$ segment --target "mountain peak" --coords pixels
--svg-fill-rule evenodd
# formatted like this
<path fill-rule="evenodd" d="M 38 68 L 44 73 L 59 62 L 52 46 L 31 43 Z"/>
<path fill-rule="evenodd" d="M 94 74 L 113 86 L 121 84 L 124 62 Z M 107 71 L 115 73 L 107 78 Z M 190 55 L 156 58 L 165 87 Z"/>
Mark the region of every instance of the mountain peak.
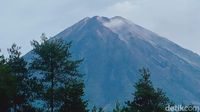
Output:
<path fill-rule="evenodd" d="M 108 21 L 109 19 L 109 18 L 101 16 L 94 16 L 89 19 L 92 21 L 94 21 L 103 23 L 104 21 Z"/>
<path fill-rule="evenodd" d="M 128 20 L 120 16 L 115 16 L 111 18 L 112 20 L 115 19 L 126 21 Z"/>
<path fill-rule="evenodd" d="M 113 21 L 117 21 L 120 22 L 118 21 L 125 22 L 130 22 L 130 21 L 120 16 L 115 16 L 110 18 L 102 16 L 95 16 L 91 18 L 91 19 L 104 23 Z"/>
<path fill-rule="evenodd" d="M 121 25 L 125 25 L 131 23 L 130 21 L 120 16 L 111 17 L 111 18 L 106 17 L 102 16 L 95 16 L 91 17 L 86 17 L 77 23 L 79 23 L 79 25 L 82 24 L 91 23 L 96 24 L 100 24 L 105 26 L 109 28 L 108 26 L 115 27 L 120 27 Z"/>
<path fill-rule="evenodd" d="M 61 35 L 63 35 L 63 37 L 67 37 L 65 36 L 68 35 L 70 31 L 75 31 L 72 29 L 76 29 L 76 32 L 81 31 L 89 31 L 98 32 L 99 35 L 101 35 L 106 32 L 115 33 L 119 39 L 124 41 L 127 42 L 128 42 L 130 38 L 136 38 L 136 37 L 150 42 L 153 43 L 151 40 L 152 35 L 156 35 L 155 34 L 144 28 L 139 26 L 128 20 L 120 16 L 111 17 L 111 18 L 100 16 L 94 16 L 92 17 L 87 17 L 78 22 L 78 23 L 67 29 L 62 32 L 61 31 Z"/>
<path fill-rule="evenodd" d="M 102 19 L 102 17 L 98 16 L 93 16 L 95 17 L 91 17 L 97 20 Z"/>
<path fill-rule="evenodd" d="M 117 22 L 115 21 L 122 22 L 130 22 L 130 21 L 120 16 L 115 16 L 110 18 L 102 16 L 95 16 L 91 17 L 87 17 L 80 21 L 86 20 L 99 22 L 104 24 L 105 23 L 114 21 Z"/>

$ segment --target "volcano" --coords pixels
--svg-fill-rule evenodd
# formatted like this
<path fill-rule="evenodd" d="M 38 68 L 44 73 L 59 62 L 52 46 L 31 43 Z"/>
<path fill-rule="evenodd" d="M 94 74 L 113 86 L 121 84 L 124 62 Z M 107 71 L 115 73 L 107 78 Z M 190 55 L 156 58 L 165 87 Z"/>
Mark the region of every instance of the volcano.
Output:
<path fill-rule="evenodd" d="M 72 46 L 71 50 L 73 58 L 78 59 L 84 58 L 84 62 L 81 64 L 80 71 L 85 74 L 83 78 L 85 82 L 85 98 L 88 99 L 90 104 L 107 108 L 111 108 L 117 102 L 123 102 L 130 99 L 134 90 L 133 84 L 139 79 L 138 69 L 145 67 L 150 69 L 151 75 L 151 80 L 156 87 L 162 88 L 170 99 L 176 103 L 187 104 L 187 103 L 200 104 L 200 56 L 189 50 L 185 49 L 173 42 L 165 38 L 126 19 L 118 16 L 111 18 L 96 16 L 94 17 L 89 17 L 85 18 L 53 37 L 53 38 L 62 39 L 68 42 L 72 41 Z M 24 57 L 27 59 L 31 59 L 31 52 Z"/>

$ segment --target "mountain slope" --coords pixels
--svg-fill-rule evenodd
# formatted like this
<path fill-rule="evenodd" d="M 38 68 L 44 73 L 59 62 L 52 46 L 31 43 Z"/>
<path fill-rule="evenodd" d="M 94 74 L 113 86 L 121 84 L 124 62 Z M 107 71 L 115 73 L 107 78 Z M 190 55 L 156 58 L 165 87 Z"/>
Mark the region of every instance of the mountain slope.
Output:
<path fill-rule="evenodd" d="M 90 103 L 99 106 L 103 106 L 109 109 L 117 101 L 124 101 L 130 98 L 133 91 L 133 84 L 138 78 L 138 69 L 144 67 L 148 67 L 152 74 L 152 80 L 155 85 L 163 89 L 172 100 L 178 103 L 199 103 L 200 101 L 200 62 L 200 56 L 188 50 L 184 49 L 176 44 L 156 34 L 121 17 L 117 17 L 109 18 L 96 16 L 91 18 L 87 17 L 74 25 L 66 29 L 54 37 L 63 39 L 66 41 L 73 41 L 72 52 L 75 58 L 85 58 L 84 62 L 81 67 L 81 71 L 86 74 L 84 77 L 86 85 L 86 98 L 89 99 Z M 30 58 L 32 54 L 30 53 L 24 57 Z"/>

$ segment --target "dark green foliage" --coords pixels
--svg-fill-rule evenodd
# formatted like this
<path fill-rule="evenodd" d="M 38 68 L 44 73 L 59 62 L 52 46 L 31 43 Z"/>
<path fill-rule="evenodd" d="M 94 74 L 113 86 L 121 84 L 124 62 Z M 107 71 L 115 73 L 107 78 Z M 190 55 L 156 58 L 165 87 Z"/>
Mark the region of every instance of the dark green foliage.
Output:
<path fill-rule="evenodd" d="M 16 77 L 13 77 L 11 74 L 11 70 L 10 68 L 7 64 L 5 59 L 4 56 L 0 56 L 0 111 L 3 112 L 9 111 L 9 110 L 12 105 L 13 97 L 16 93 Z"/>
<path fill-rule="evenodd" d="M 59 100 L 63 103 L 62 104 L 60 110 L 60 112 L 86 112 L 89 110 L 86 110 L 87 104 L 87 102 L 82 100 L 81 96 L 85 95 L 84 94 L 83 87 L 84 89 L 83 85 L 84 86 L 82 82 L 83 81 L 74 80 L 70 81 L 67 85 L 66 84 L 64 88 L 60 88 L 58 92 L 58 93 L 62 99 Z"/>
<path fill-rule="evenodd" d="M 44 112 L 44 110 L 35 108 L 31 105 L 23 105 L 20 111 L 19 109 L 17 112 Z"/>
<path fill-rule="evenodd" d="M 23 58 L 19 57 L 21 56 L 20 47 L 19 47 L 15 44 L 14 43 L 10 49 L 8 49 L 9 56 L 7 64 L 8 64 L 11 69 L 11 75 L 15 77 L 17 82 L 16 83 L 16 91 L 17 91 L 15 95 L 14 96 L 13 103 L 13 107 L 14 111 L 20 111 L 25 107 L 28 105 L 29 105 L 29 101 L 32 94 L 32 89 L 29 84 L 31 82 L 33 82 L 29 79 L 28 72 L 28 71 L 26 67 L 27 63 L 25 62 Z"/>
<path fill-rule="evenodd" d="M 17 47 L 16 43 L 15 45 L 14 43 L 10 49 L 8 49 L 9 57 L 8 59 L 5 59 L 4 56 L 0 56 L 0 110 L 4 112 L 5 111 L 12 111 L 16 112 L 18 111 L 23 112 L 24 109 L 28 107 L 31 108 L 32 108 L 30 104 L 31 97 L 33 93 L 33 90 L 32 85 L 34 85 L 34 81 L 30 79 L 29 80 L 28 71 L 26 68 L 27 63 L 25 62 L 23 58 L 19 57 L 21 56 L 20 47 Z"/>
<path fill-rule="evenodd" d="M 165 94 L 161 89 L 154 89 L 154 88 L 150 79 L 150 74 L 148 70 L 146 69 L 141 69 L 140 71 L 141 75 L 141 79 L 139 79 L 139 80 L 135 85 L 136 90 L 134 94 L 133 93 L 134 97 L 133 101 L 128 101 L 127 103 L 128 107 L 128 111 L 131 112 L 165 112 L 165 107 L 171 104 L 168 98 Z"/>
<path fill-rule="evenodd" d="M 84 112 L 86 107 L 86 102 L 82 101 L 83 89 L 82 83 L 72 84 L 71 86 L 71 81 L 73 81 L 77 82 L 80 78 L 81 75 L 77 69 L 79 65 L 82 60 L 71 60 L 71 54 L 69 50 L 71 43 L 65 43 L 64 41 L 55 39 L 47 40 L 47 39 L 44 34 L 43 36 L 42 34 L 42 42 L 40 43 L 36 41 L 32 41 L 33 51 L 35 58 L 34 58 L 32 63 L 31 64 L 31 69 L 35 71 L 35 73 L 40 73 L 42 77 L 41 79 L 44 87 L 43 90 L 42 100 L 46 101 L 47 107 L 52 112 L 58 110 L 68 109 L 76 107 L 81 107 L 80 109 L 84 109 L 83 110 L 79 112 Z M 67 107 L 69 106 L 64 102 L 68 102 L 69 100 L 72 103 L 76 104 L 76 106 L 75 105 L 71 106 Z M 58 91 L 63 91 L 61 95 Z M 69 89 L 73 90 L 71 91 L 67 90 Z M 70 112 L 73 110 L 67 110 Z M 73 92 L 76 91 L 78 92 Z"/>
<path fill-rule="evenodd" d="M 14 97 L 16 93 L 16 78 L 11 76 L 8 74 L 1 74 L 0 79 L 0 111 L 5 112 L 9 110 L 10 110 L 13 105 L 13 102 L 12 102 L 14 99 Z"/>

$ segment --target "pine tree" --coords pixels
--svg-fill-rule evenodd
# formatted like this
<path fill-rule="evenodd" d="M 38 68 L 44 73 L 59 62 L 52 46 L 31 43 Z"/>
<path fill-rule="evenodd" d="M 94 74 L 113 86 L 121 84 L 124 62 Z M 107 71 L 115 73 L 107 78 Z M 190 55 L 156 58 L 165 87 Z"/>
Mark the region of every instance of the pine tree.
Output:
<path fill-rule="evenodd" d="M 134 94 L 133 93 L 134 97 L 133 101 L 128 101 L 127 103 L 128 107 L 128 111 L 131 112 L 164 112 L 166 111 L 165 108 L 166 107 L 171 104 L 171 103 L 168 98 L 165 94 L 161 89 L 154 89 L 154 88 L 150 79 L 150 74 L 149 70 L 143 68 L 143 69 L 140 70 L 141 78 L 135 85 L 136 90 Z"/>
<path fill-rule="evenodd" d="M 0 56 L 0 97 L 1 95 L 0 105 L 4 105 L 3 108 L 7 108 L 6 110 L 17 112 L 18 111 L 23 111 L 26 107 L 26 110 L 31 108 L 33 109 L 30 104 L 31 97 L 33 93 L 33 90 L 32 85 L 34 85 L 34 81 L 31 79 L 29 79 L 28 72 L 27 68 L 26 67 L 27 64 L 21 56 L 20 47 L 19 47 L 15 44 L 14 43 L 10 49 L 9 50 L 8 48 L 9 58 L 5 59 L 4 56 Z"/>
<path fill-rule="evenodd" d="M 75 80 L 81 76 L 81 75 L 77 69 L 82 60 L 75 60 L 75 61 L 71 59 L 71 54 L 69 51 L 71 44 L 72 43 L 65 43 L 64 41 L 57 39 L 54 38 L 50 40 L 49 41 L 43 33 L 42 38 L 42 42 L 40 43 L 36 41 L 32 41 L 33 51 L 35 58 L 34 58 L 32 63 L 31 64 L 31 69 L 36 71 L 34 72 L 39 73 L 40 73 L 42 77 L 42 81 L 44 86 L 43 93 L 43 100 L 46 101 L 47 105 L 51 112 L 54 112 L 55 110 L 59 110 L 60 107 L 63 107 L 65 101 L 61 101 L 62 97 L 57 91 L 64 90 L 68 87 L 71 81 L 71 80 Z M 81 102 L 74 101 L 77 105 L 75 106 L 85 108 L 84 107 L 82 107 L 84 102 L 79 99 L 82 94 L 76 94 L 79 96 L 73 96 L 72 98 L 76 97 L 76 99 L 69 99 L 73 101 L 78 99 Z M 80 87 L 80 91 L 82 92 L 83 87 Z M 84 105 L 86 109 L 86 104 L 84 104 Z M 85 109 L 83 109 L 83 112 L 84 112 Z M 68 94 L 70 93 L 66 93 L 64 94 Z M 76 91 L 76 88 L 71 89 L 75 89 Z M 72 85 L 70 86 L 75 86 L 73 85 Z M 66 98 L 68 97 L 67 95 Z"/>
<path fill-rule="evenodd" d="M 27 64 L 25 61 L 21 56 L 21 52 L 18 50 L 22 49 L 15 44 L 14 43 L 10 49 L 8 49 L 9 56 L 7 64 L 8 64 L 11 69 L 11 73 L 16 79 L 17 80 L 16 85 L 16 93 L 13 97 L 13 108 L 15 112 L 18 111 L 22 110 L 26 105 L 29 105 L 29 101 L 32 93 L 32 88 L 28 84 L 32 82 L 27 73 L 28 73 L 27 66 L 26 68 Z"/>
<path fill-rule="evenodd" d="M 7 62 L 3 55 L 1 55 L 0 58 L 0 110 L 1 112 L 5 112 L 10 111 L 10 109 L 12 106 L 13 97 L 16 93 L 16 77 L 15 77 L 11 75 L 11 69 L 7 63 Z"/>

